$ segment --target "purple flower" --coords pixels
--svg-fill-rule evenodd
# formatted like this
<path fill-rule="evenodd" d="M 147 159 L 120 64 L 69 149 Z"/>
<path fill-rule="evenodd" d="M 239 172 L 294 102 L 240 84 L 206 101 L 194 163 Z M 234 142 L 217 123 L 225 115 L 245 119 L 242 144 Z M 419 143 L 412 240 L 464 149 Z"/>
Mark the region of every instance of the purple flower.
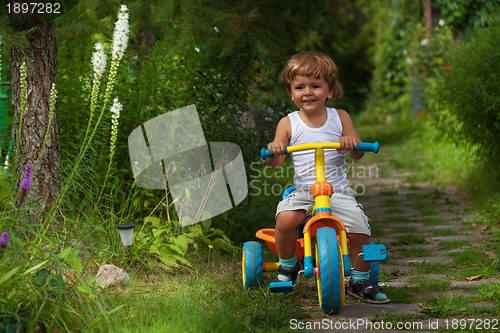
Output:
<path fill-rule="evenodd" d="M 24 178 L 26 179 L 22 179 L 20 183 L 20 188 L 23 190 L 27 190 L 31 188 L 31 180 Z"/>
<path fill-rule="evenodd" d="M 33 165 L 31 164 L 26 164 L 25 168 L 24 177 L 21 181 L 19 186 L 20 186 L 21 189 L 26 191 L 27 190 L 31 188 L 32 182 L 32 177 Z"/>
<path fill-rule="evenodd" d="M 25 171 L 24 178 L 30 179 L 31 180 L 32 173 L 33 169 L 33 165 L 31 164 L 26 164 L 25 167 Z"/>
<path fill-rule="evenodd" d="M 9 233 L 4 231 L 0 237 L 0 247 L 6 247 L 10 239 Z"/>

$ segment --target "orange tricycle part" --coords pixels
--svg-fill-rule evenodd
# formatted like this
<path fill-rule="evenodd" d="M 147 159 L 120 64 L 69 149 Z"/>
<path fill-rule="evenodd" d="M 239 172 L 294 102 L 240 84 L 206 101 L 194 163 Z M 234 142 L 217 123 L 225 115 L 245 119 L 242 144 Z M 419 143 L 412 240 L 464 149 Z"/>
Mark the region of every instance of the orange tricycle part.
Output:
<path fill-rule="evenodd" d="M 304 227 L 303 233 L 310 232 L 311 237 L 316 237 L 316 230 L 322 227 L 328 226 L 334 228 L 336 231 L 337 235 L 340 235 L 340 231 L 342 230 L 346 231 L 345 226 L 341 220 L 334 216 L 329 213 L 319 213 L 314 216 L 308 220 Z"/>
<path fill-rule="evenodd" d="M 273 252 L 273 254 L 279 257 L 278 251 L 277 250 L 274 236 L 275 230 L 270 228 L 265 228 L 257 231 L 256 233 L 256 237 L 264 241 L 269 249 Z M 298 261 L 302 261 L 304 254 L 304 242 L 302 238 L 297 239 L 296 246 L 296 254 Z"/>
<path fill-rule="evenodd" d="M 329 182 L 325 181 L 318 181 L 320 182 L 315 182 L 311 187 L 311 191 L 312 195 L 314 198 L 321 195 L 326 195 L 330 197 L 333 195 L 333 187 Z"/>

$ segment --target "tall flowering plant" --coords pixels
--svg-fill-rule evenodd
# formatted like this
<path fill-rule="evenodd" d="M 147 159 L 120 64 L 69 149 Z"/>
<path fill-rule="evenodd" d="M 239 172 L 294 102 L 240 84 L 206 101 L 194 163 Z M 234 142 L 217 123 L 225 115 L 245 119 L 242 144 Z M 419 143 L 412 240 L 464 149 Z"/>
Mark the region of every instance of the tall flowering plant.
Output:
<path fill-rule="evenodd" d="M 118 128 L 120 113 L 123 107 L 119 101 L 117 97 L 114 100 L 112 105 L 110 109 L 111 115 L 111 135 L 110 144 L 109 161 L 107 170 L 106 174 L 97 203 L 98 203 L 102 195 L 108 179 L 111 171 L 113 159 L 116 148 L 116 144 L 118 132 Z"/>
<path fill-rule="evenodd" d="M 2 258 L 6 247 L 9 242 L 10 238 L 10 236 L 8 232 L 2 232 L 1 236 L 0 237 L 0 258 Z"/>
<path fill-rule="evenodd" d="M 92 121 L 92 117 L 96 107 L 99 94 L 99 90 L 102 76 L 103 76 L 106 67 L 107 61 L 107 57 L 105 52 L 104 47 L 101 43 L 96 43 L 95 50 L 92 55 L 91 61 L 94 72 L 94 75 L 92 89 L 90 103 L 90 108 L 89 125 Z"/>
<path fill-rule="evenodd" d="M 124 55 L 126 49 L 129 36 L 129 17 L 127 5 L 122 5 L 118 13 L 118 17 L 115 24 L 111 54 L 111 60 L 110 71 L 107 85 L 104 96 L 104 107 L 110 98 L 116 78 L 118 67 Z M 112 163 L 116 147 L 116 143 L 118 131 L 118 121 L 123 107 L 116 96 L 113 101 L 113 104 L 110 109 L 111 113 L 111 136 L 110 143 L 109 162 L 105 178 L 98 198 L 95 207 L 99 203 L 107 183 L 108 178 L 111 171 Z"/>
<path fill-rule="evenodd" d="M 111 54 L 112 56 L 108 81 L 104 97 L 105 106 L 111 95 L 114 85 L 118 68 L 126 49 L 129 36 L 129 18 L 128 9 L 126 5 L 122 5 L 118 13 L 118 18 L 115 25 L 113 36 L 112 50 Z"/>
<path fill-rule="evenodd" d="M 10 236 L 8 232 L 3 232 L 0 237 L 0 248 L 5 248 L 7 245 L 10 239 Z"/>
<path fill-rule="evenodd" d="M 20 84 L 19 91 L 19 111 L 20 109 L 19 117 L 18 134 L 17 132 L 16 148 L 18 148 L 20 144 L 21 131 L 23 120 L 24 111 L 26 106 L 27 83 L 26 81 L 27 75 L 27 69 L 26 62 L 23 61 L 20 67 L 19 72 L 19 80 Z M 20 149 L 15 149 L 18 150 Z"/>
<path fill-rule="evenodd" d="M 32 184 L 32 180 L 33 166 L 32 164 L 26 164 L 23 178 L 20 182 L 19 186 L 21 190 L 19 209 L 20 209 L 26 197 L 27 191 L 31 188 Z"/>
<path fill-rule="evenodd" d="M 110 148 L 109 159 L 111 164 L 111 160 L 112 161 L 115 151 L 117 138 L 120 113 L 123 107 L 123 106 L 119 101 L 117 97 L 114 100 L 110 110 L 111 112 L 111 133 Z"/>
<path fill-rule="evenodd" d="M 113 34 L 110 65 L 106 85 L 101 103 L 99 103 L 101 87 L 108 60 L 105 48 L 102 43 L 96 43 L 90 60 L 93 70 L 93 81 L 90 96 L 90 108 L 89 119 L 85 136 L 81 144 L 81 148 L 70 173 L 56 201 L 53 205 L 53 213 L 57 210 L 61 203 L 62 199 L 70 187 L 70 185 L 98 130 L 108 109 L 108 105 L 111 99 L 119 66 L 126 50 L 129 37 L 129 15 L 127 5 L 121 5 L 118 12 Z M 108 166 L 108 171 L 106 175 L 107 180 L 112 159 L 115 151 L 118 126 L 118 120 L 122 106 L 115 97 L 111 109 L 111 139 L 110 162 Z M 97 206 L 106 184 L 106 180 L 95 204 Z M 95 114 L 98 108 L 100 108 L 98 115 Z"/>

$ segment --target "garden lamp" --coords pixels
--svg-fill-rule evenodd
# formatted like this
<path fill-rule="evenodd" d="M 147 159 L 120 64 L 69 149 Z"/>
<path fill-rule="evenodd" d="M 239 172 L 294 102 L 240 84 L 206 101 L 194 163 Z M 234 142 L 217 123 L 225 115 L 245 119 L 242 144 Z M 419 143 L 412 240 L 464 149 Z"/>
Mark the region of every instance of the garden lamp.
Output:
<path fill-rule="evenodd" d="M 119 231 L 121 240 L 124 246 L 130 246 L 132 243 L 133 236 L 133 232 L 134 228 L 136 225 L 135 223 L 129 223 L 125 224 L 120 224 L 116 225 L 116 227 Z"/>

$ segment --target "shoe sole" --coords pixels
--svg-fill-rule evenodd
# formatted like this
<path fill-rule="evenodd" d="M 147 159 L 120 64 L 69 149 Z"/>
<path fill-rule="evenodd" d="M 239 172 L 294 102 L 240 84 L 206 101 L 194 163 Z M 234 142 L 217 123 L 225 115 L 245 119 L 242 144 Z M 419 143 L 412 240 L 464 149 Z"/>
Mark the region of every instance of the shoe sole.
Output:
<path fill-rule="evenodd" d="M 354 293 L 348 289 L 347 292 L 349 295 L 354 297 L 367 303 L 374 304 L 386 304 L 391 302 L 391 300 L 387 298 L 388 299 L 382 300 L 372 300 L 364 297 L 364 296 Z"/>

